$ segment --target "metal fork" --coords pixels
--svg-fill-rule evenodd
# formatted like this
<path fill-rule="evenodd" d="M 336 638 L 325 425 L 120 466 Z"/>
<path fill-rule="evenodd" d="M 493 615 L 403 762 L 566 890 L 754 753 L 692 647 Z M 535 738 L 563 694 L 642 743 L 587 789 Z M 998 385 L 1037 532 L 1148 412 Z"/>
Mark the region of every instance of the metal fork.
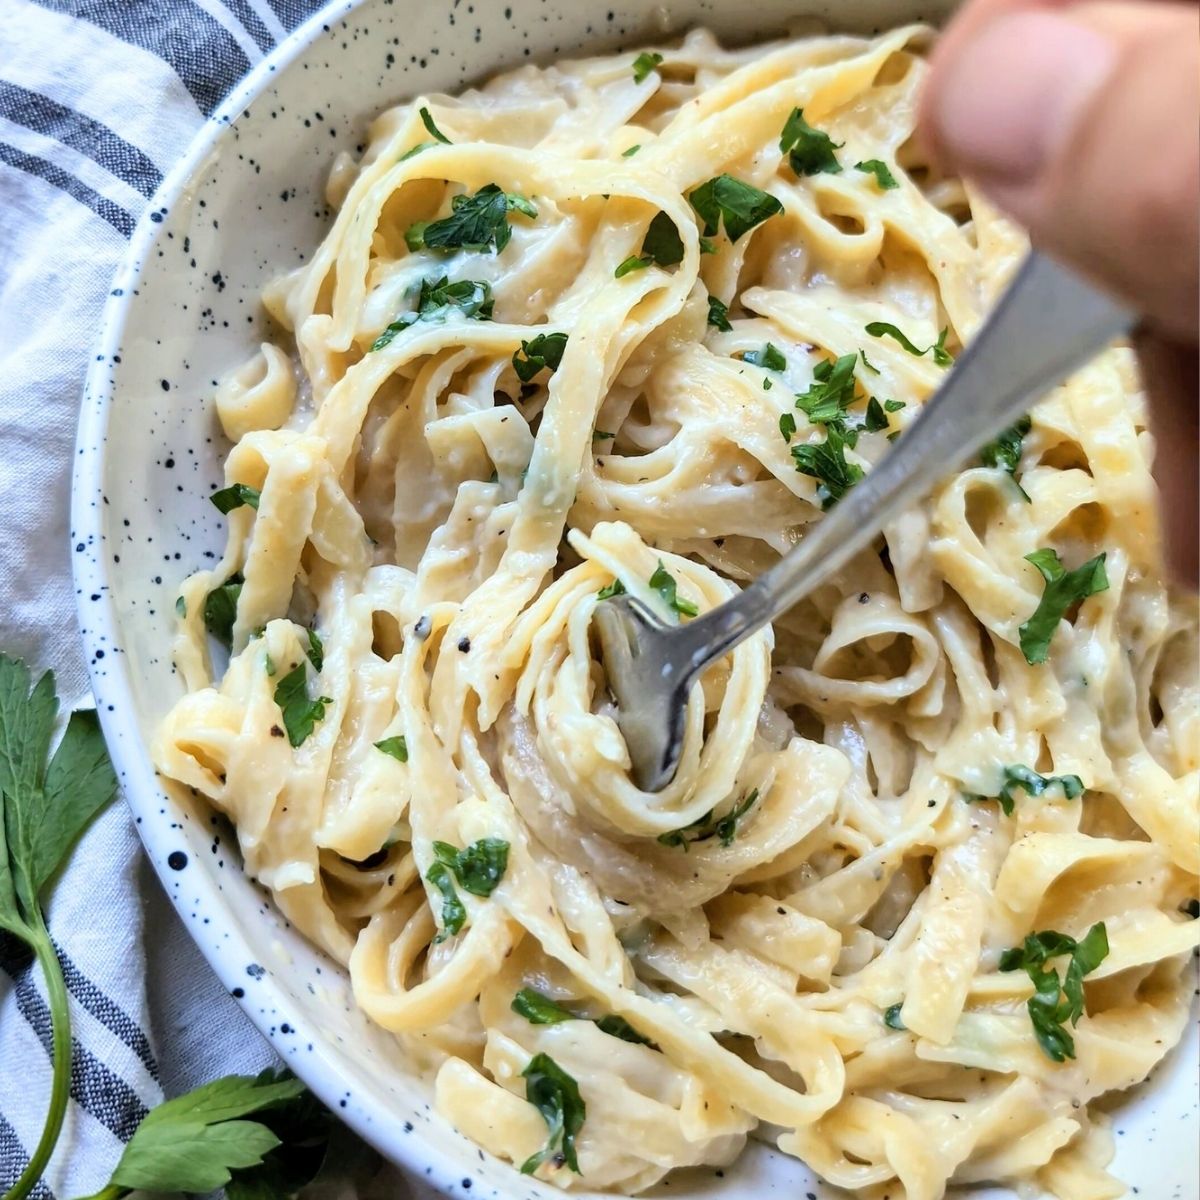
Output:
<path fill-rule="evenodd" d="M 685 704 L 692 687 L 703 670 L 792 606 L 870 544 L 888 521 L 925 496 L 935 484 L 1013 423 L 1039 398 L 1134 324 L 1132 314 L 1053 261 L 1031 251 L 991 316 L 912 425 L 874 469 L 821 520 L 809 528 L 798 545 L 733 599 L 687 623 L 665 626 L 640 602 L 626 594 L 599 602 L 594 617 L 608 686 L 618 705 L 617 722 L 630 752 L 634 782 L 644 790 L 659 791 L 675 776 L 682 748 Z"/>

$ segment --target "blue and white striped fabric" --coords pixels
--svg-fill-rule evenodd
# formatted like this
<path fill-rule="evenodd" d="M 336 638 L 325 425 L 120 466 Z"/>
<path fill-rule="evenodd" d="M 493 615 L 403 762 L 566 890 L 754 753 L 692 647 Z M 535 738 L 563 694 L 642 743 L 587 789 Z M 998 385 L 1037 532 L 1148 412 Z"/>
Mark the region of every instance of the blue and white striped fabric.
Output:
<path fill-rule="evenodd" d="M 77 405 L 104 297 L 135 222 L 167 170 L 231 87 L 279 41 L 320 7 L 320 0 L 0 0 L 0 496 L 0 650 L 55 671 L 65 709 L 85 699 L 88 682 L 77 637 L 67 538 L 69 478 Z M 104 814 L 83 840 L 49 904 L 50 927 L 60 948 L 72 1006 L 75 1039 L 70 1106 L 62 1140 L 36 1200 L 91 1194 L 106 1182 L 122 1146 L 150 1106 L 225 1072 L 258 1070 L 273 1061 L 273 1053 L 211 974 L 173 913 L 143 857 L 127 811 L 119 803 Z M 0 1194 L 19 1176 L 40 1133 L 50 1088 L 50 1022 L 41 976 L 23 946 L 0 933 Z M 349 1180 L 322 1189 L 321 1196 L 398 1198 L 416 1193 L 387 1169 L 362 1190 Z"/>

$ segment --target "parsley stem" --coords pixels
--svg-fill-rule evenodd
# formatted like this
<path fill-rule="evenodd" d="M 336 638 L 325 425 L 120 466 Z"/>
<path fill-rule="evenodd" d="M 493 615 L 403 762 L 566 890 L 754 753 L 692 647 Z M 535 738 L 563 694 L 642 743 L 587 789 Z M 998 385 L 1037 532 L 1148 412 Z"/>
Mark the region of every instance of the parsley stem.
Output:
<path fill-rule="evenodd" d="M 24 1200 L 37 1184 L 50 1160 L 61 1131 L 69 1097 L 71 1056 L 72 1049 L 68 998 L 61 966 L 39 907 L 34 904 L 24 938 L 33 950 L 43 972 L 51 1014 L 53 1067 L 51 1097 L 41 1136 L 27 1166 L 3 1200 Z"/>

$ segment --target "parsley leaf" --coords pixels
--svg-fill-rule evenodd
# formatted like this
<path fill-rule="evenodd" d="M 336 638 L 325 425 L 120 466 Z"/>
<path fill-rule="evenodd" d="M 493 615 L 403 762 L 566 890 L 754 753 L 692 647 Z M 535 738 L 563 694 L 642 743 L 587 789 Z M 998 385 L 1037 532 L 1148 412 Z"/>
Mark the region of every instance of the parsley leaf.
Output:
<path fill-rule="evenodd" d="M 227 514 L 237 508 L 248 505 L 254 509 L 258 509 L 261 494 L 259 490 L 240 483 L 236 483 L 212 493 L 209 498 L 212 504 L 223 514 Z"/>
<path fill-rule="evenodd" d="M 966 798 L 969 802 L 984 802 L 997 799 L 1006 817 L 1014 813 L 1014 790 L 1020 788 L 1032 797 L 1043 795 L 1050 787 L 1061 786 L 1066 801 L 1078 798 L 1085 789 L 1079 775 L 1044 776 L 1021 764 L 1014 764 L 1003 767 L 1003 785 L 999 794 L 994 796 L 967 793 Z"/>
<path fill-rule="evenodd" d="M 632 69 L 635 82 L 641 84 L 663 61 L 663 54 L 656 52 L 649 52 L 643 51 L 635 58 L 632 65 Z"/>
<path fill-rule="evenodd" d="M 615 578 L 607 585 L 606 585 L 597 592 L 597 600 L 603 600 L 626 594 L 626 590 L 623 584 L 619 578 Z"/>
<path fill-rule="evenodd" d="M 828 134 L 809 125 L 804 118 L 802 109 L 797 106 L 787 118 L 780 137 L 780 151 L 788 154 L 791 167 L 797 176 L 811 176 L 821 173 L 840 173 L 842 168 L 836 157 L 835 151 L 845 143 L 834 143 Z"/>
<path fill-rule="evenodd" d="M 768 341 L 761 350 L 753 351 L 748 351 L 743 354 L 743 361 L 772 371 L 783 372 L 787 367 L 787 360 L 781 351 Z"/>
<path fill-rule="evenodd" d="M 452 871 L 460 886 L 472 894 L 483 897 L 490 896 L 501 880 L 506 870 L 510 846 L 508 842 L 498 838 L 483 838 L 460 850 L 445 842 L 435 841 L 433 847 L 437 859 Z"/>
<path fill-rule="evenodd" d="M 222 1187 L 231 1180 L 231 1170 L 259 1165 L 266 1154 L 279 1145 L 279 1138 L 261 1122 L 240 1119 L 295 1099 L 305 1090 L 301 1081 L 267 1070 L 257 1077 L 226 1076 L 158 1106 L 141 1121 L 127 1145 L 111 1178 L 110 1188 L 202 1193 Z"/>
<path fill-rule="evenodd" d="M 619 265 L 614 273 L 614 278 L 621 278 L 630 273 L 656 264 L 663 267 L 675 265 L 682 261 L 684 250 L 682 240 L 674 223 L 666 213 L 659 212 L 650 223 L 643 241 L 640 255 L 630 256 Z"/>
<path fill-rule="evenodd" d="M 650 223 L 642 245 L 642 255 L 648 257 L 659 266 L 668 266 L 677 264 L 682 261 L 684 250 L 683 243 L 675 224 L 666 213 L 659 212 Z"/>
<path fill-rule="evenodd" d="M 1109 948 L 1105 924 L 1101 922 L 1092 926 L 1081 942 L 1051 929 L 1027 935 L 1022 946 L 1008 949 L 1000 957 L 999 968 L 1003 973 L 1024 968 L 1034 985 L 1035 995 L 1026 1003 L 1039 1046 L 1053 1061 L 1060 1062 L 1075 1058 L 1074 1042 L 1065 1025 L 1068 1020 L 1075 1026 L 1084 1012 L 1083 978 L 1097 967 L 1108 956 Z M 1070 960 L 1063 981 L 1054 968 L 1046 969 L 1047 960 L 1069 954 Z"/>
<path fill-rule="evenodd" d="M 473 195 L 457 195 L 452 198 L 450 215 L 444 218 L 415 224 L 405 234 L 406 243 L 411 250 L 425 248 L 442 251 L 461 249 L 480 252 L 493 247 L 499 254 L 511 240 L 511 227 L 507 217 L 512 208 L 536 219 L 537 211 L 525 198 L 502 191 L 494 182 L 481 188 Z"/>
<path fill-rule="evenodd" d="M 783 206 L 777 198 L 728 174 L 722 174 L 707 181 L 689 195 L 689 201 L 704 223 L 703 234 L 708 237 L 716 236 L 723 219 L 726 236 L 734 244 L 746 233 L 760 223 L 783 211 Z"/>
<path fill-rule="evenodd" d="M 892 1005 L 885 1010 L 883 1019 L 886 1026 L 894 1030 L 902 1031 L 907 1028 L 903 1023 L 900 1015 L 903 1005 L 903 1001 Z"/>
<path fill-rule="evenodd" d="M 408 752 L 405 735 L 396 735 L 374 743 L 375 748 L 405 764 L 408 760 Z"/>
<path fill-rule="evenodd" d="M 553 1000 L 532 988 L 523 987 L 516 993 L 510 1006 L 513 1011 L 535 1025 L 557 1024 L 569 1020 L 590 1020 L 563 1007 Z M 631 1043 L 651 1046 L 655 1044 L 634 1029 L 625 1019 L 615 1014 L 610 1014 L 592 1021 L 600 1030 L 609 1035 Z"/>
<path fill-rule="evenodd" d="M 1031 431 L 1031 417 L 1025 415 L 980 450 L 980 459 L 984 466 L 1002 469 L 1012 476 L 1019 492 L 1026 501 L 1030 503 L 1030 497 L 1016 480 L 1016 472 L 1020 463 L 1023 438 Z"/>
<path fill-rule="evenodd" d="M 824 360 L 813 370 L 813 382 L 805 393 L 796 396 L 796 406 L 804 411 L 811 423 L 829 424 L 843 419 L 847 409 L 854 399 L 855 385 L 854 369 L 857 356 L 853 354 L 841 355 L 836 361 Z"/>
<path fill-rule="evenodd" d="M 736 838 L 738 823 L 759 799 L 759 789 L 754 789 L 742 801 L 738 802 L 723 816 L 715 819 L 712 811 L 686 827 L 659 835 L 657 841 L 662 845 L 683 847 L 686 852 L 690 843 L 708 840 L 714 837 L 719 838 L 722 846 L 728 848 Z"/>
<path fill-rule="evenodd" d="M 419 321 L 442 321 L 455 312 L 467 319 L 491 320 L 493 308 L 490 283 L 483 281 L 462 280 L 451 284 L 445 275 L 436 280 L 422 279 L 416 311 L 403 314 L 387 326 L 369 348 L 369 353 L 384 348 L 400 333 Z"/>
<path fill-rule="evenodd" d="M 315 725 L 325 717 L 325 706 L 334 703 L 330 697 L 323 697 L 310 700 L 307 693 L 307 668 L 302 661 L 279 681 L 274 692 L 274 701 L 279 708 L 290 745 L 296 749 L 312 734 Z"/>
<path fill-rule="evenodd" d="M 205 625 L 209 633 L 228 649 L 232 647 L 232 633 L 236 618 L 237 606 L 244 581 L 240 573 L 235 573 L 226 582 L 207 594 L 204 605 L 203 614 Z"/>
<path fill-rule="evenodd" d="M 847 433 L 838 423 L 829 423 L 825 441 L 819 444 L 792 446 L 791 453 L 798 471 L 819 481 L 818 496 L 825 511 L 841 499 L 850 488 L 864 477 L 863 468 L 845 459 L 845 447 L 852 444 Z"/>
<path fill-rule="evenodd" d="M 657 591 L 669 608 L 680 614 L 695 617 L 699 611 L 696 603 L 678 597 L 676 581 L 660 559 L 656 568 L 649 580 L 649 586 Z"/>
<path fill-rule="evenodd" d="M 322 671 L 324 660 L 324 652 L 322 640 L 315 630 L 306 629 L 308 644 L 307 654 L 314 668 L 318 672 Z"/>
<path fill-rule="evenodd" d="M 795 434 L 797 426 L 794 415 L 787 412 L 780 414 L 779 423 L 779 427 L 781 435 L 785 442 L 790 442 L 792 436 Z"/>
<path fill-rule="evenodd" d="M 439 859 L 432 864 L 426 874 L 426 879 L 441 891 L 443 899 L 441 919 L 441 929 L 434 939 L 434 944 L 439 944 L 451 936 L 460 932 L 466 920 L 466 910 L 456 892 L 450 869 L 445 862 Z"/>
<path fill-rule="evenodd" d="M 732 327 L 728 319 L 728 306 L 715 296 L 709 295 L 708 300 L 708 309 L 707 324 L 723 332 L 732 332 Z"/>
<path fill-rule="evenodd" d="M 512 355 L 512 364 L 520 380 L 525 383 L 531 382 L 542 369 L 556 370 L 560 364 L 568 339 L 568 334 L 559 332 L 537 334 L 532 340 L 522 340 L 520 350 Z"/>
<path fill-rule="evenodd" d="M 882 190 L 897 189 L 899 185 L 886 163 L 879 159 L 871 159 L 855 163 L 855 169 L 874 176 L 877 186 Z"/>
<path fill-rule="evenodd" d="M 865 325 L 865 330 L 869 335 L 877 337 L 890 337 L 897 341 L 908 353 L 918 357 L 930 354 L 937 365 L 945 367 L 952 365 L 954 359 L 945 349 L 945 341 L 948 334 L 948 327 L 944 327 L 940 332 L 936 342 L 923 350 L 917 347 L 896 325 L 886 322 L 872 322 Z"/>
<path fill-rule="evenodd" d="M 526 1081 L 526 1099 L 539 1110 L 549 1130 L 546 1146 L 526 1160 L 520 1168 L 522 1174 L 532 1174 L 549 1158 L 560 1153 L 567 1166 L 576 1173 L 580 1173 L 574 1140 L 586 1119 L 586 1106 L 580 1094 L 576 1081 L 546 1054 L 540 1053 L 532 1057 L 522 1074 Z"/>
<path fill-rule="evenodd" d="M 862 427 L 866 432 L 878 432 L 888 428 L 889 423 L 883 407 L 877 398 L 869 397 Z"/>
<path fill-rule="evenodd" d="M 1045 581 L 1043 594 L 1034 612 L 1019 628 L 1020 647 L 1028 663 L 1034 666 L 1047 661 L 1049 645 L 1059 623 L 1072 605 L 1094 594 L 1107 590 L 1109 586 L 1105 568 L 1105 553 L 1100 554 L 1072 571 L 1065 570 L 1056 552 L 1050 548 L 1042 548 L 1024 557 L 1042 574 Z"/>
<path fill-rule="evenodd" d="M 531 988 L 523 987 L 515 995 L 510 1006 L 512 1011 L 523 1017 L 532 1024 L 539 1025 L 555 1024 L 569 1020 L 578 1019 L 575 1014 L 564 1008 L 545 995 Z"/>
<path fill-rule="evenodd" d="M 631 157 L 637 153 L 641 148 L 641 144 L 634 144 L 622 152 L 622 157 Z"/>
<path fill-rule="evenodd" d="M 450 139 L 443 134 L 437 126 L 427 108 L 423 106 L 419 109 L 420 118 L 426 130 L 435 140 L 444 144 L 452 144 Z"/>

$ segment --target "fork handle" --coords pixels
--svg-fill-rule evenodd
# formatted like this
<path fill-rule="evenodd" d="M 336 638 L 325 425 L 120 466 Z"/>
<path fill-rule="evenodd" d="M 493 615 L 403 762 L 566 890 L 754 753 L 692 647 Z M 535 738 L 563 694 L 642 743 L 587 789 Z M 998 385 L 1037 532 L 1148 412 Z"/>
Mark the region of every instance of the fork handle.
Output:
<path fill-rule="evenodd" d="M 934 485 L 1018 419 L 1033 402 L 1133 326 L 1132 314 L 1071 272 L 1035 251 L 1030 252 L 981 332 L 958 359 L 947 378 L 917 418 L 876 467 L 807 532 L 800 543 L 735 598 L 670 632 L 678 654 L 689 663 L 686 674 L 690 678 L 788 609 L 869 545 L 888 521 L 924 497 Z"/>

